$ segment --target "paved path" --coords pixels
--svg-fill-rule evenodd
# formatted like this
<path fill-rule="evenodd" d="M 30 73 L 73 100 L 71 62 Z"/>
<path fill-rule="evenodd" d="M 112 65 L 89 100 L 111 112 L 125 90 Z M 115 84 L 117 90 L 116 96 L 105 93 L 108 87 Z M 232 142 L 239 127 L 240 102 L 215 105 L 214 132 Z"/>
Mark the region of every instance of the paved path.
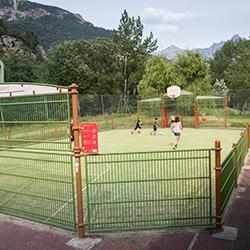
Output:
<path fill-rule="evenodd" d="M 161 231 L 139 232 L 115 234 L 107 234 L 103 237 L 99 236 L 101 242 L 94 246 L 92 241 L 89 242 L 88 239 L 78 242 L 73 246 L 65 245 L 76 236 L 64 231 L 52 229 L 46 226 L 28 222 L 6 216 L 0 215 L 0 250 L 64 250 L 81 249 L 104 250 L 184 250 L 238 250 L 246 250 L 250 249 L 250 153 L 247 159 L 246 165 L 243 169 L 239 179 L 239 183 L 236 191 L 233 196 L 224 221 L 225 226 L 233 227 L 234 232 L 239 232 L 234 235 L 235 240 L 226 240 L 213 237 L 214 229 L 199 231 Z"/>

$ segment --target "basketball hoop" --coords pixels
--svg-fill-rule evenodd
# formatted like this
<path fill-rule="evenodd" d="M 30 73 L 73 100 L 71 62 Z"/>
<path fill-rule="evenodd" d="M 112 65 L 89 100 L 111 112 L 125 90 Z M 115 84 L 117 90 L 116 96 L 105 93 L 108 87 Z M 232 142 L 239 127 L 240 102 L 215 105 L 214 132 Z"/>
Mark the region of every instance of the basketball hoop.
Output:
<path fill-rule="evenodd" d="M 167 93 L 165 95 L 169 97 L 171 99 L 169 100 L 174 100 L 181 95 L 181 88 L 178 86 L 173 85 L 173 86 L 168 87 L 167 89 Z"/>

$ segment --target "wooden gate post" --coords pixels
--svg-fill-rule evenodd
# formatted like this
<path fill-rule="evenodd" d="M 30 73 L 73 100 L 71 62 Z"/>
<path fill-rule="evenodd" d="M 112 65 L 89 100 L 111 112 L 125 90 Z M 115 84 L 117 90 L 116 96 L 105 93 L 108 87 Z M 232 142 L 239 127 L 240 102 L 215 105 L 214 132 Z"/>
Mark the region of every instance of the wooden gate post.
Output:
<path fill-rule="evenodd" d="M 199 128 L 199 123 L 198 108 L 198 103 L 196 95 L 194 98 L 194 128 Z"/>
<path fill-rule="evenodd" d="M 72 111 L 73 125 L 74 145 L 74 157 L 76 180 L 77 201 L 78 217 L 78 226 L 79 238 L 83 238 L 84 236 L 84 228 L 83 211 L 83 207 L 82 188 L 81 167 L 81 161 L 80 156 L 81 158 L 80 137 L 80 130 L 78 112 L 78 93 L 77 89 L 78 87 L 74 82 L 73 84 L 69 86 L 70 93 L 72 97 Z"/>
<path fill-rule="evenodd" d="M 221 227 L 222 223 L 221 222 L 222 218 L 221 211 L 221 174 L 221 142 L 218 140 L 216 140 L 215 143 L 215 182 L 216 206 L 216 225 L 217 227 Z"/>
<path fill-rule="evenodd" d="M 227 128 L 228 126 L 228 118 L 227 120 L 228 116 L 228 109 L 227 104 L 228 106 L 227 96 L 224 96 L 224 127 Z"/>

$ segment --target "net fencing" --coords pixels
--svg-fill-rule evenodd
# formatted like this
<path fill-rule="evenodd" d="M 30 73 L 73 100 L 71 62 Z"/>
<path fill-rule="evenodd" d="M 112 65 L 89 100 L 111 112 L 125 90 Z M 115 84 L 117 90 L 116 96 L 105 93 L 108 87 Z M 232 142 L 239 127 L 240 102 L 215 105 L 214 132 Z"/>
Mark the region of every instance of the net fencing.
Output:
<path fill-rule="evenodd" d="M 198 96 L 196 97 L 191 94 L 186 93 L 177 98 L 171 98 L 164 96 L 155 95 L 144 99 L 142 99 L 135 95 L 125 97 L 121 96 L 99 95 L 79 95 L 79 107 L 80 119 L 82 123 L 97 123 L 99 127 L 99 130 L 104 130 L 118 128 L 129 128 L 134 127 L 137 118 L 140 117 L 143 127 L 151 127 L 155 118 L 159 119 L 157 124 L 161 127 L 168 127 L 169 125 L 171 115 L 180 116 L 180 118 L 184 127 L 244 127 L 248 121 L 247 116 L 250 112 L 249 97 L 245 98 L 244 102 L 239 98 L 239 94 L 228 94 L 228 96 Z"/>
<path fill-rule="evenodd" d="M 98 123 L 99 130 L 103 130 L 115 128 L 119 127 L 120 128 L 131 128 L 133 125 L 137 117 L 137 96 L 131 96 L 125 97 L 121 96 L 101 95 L 83 95 L 79 94 L 79 109 L 80 121 L 83 123 Z"/>

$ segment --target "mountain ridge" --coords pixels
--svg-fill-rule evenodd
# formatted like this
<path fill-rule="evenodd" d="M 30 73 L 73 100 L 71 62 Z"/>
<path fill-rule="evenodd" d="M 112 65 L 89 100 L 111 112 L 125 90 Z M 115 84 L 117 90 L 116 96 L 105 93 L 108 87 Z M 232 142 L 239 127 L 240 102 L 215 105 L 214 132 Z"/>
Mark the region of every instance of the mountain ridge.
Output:
<path fill-rule="evenodd" d="M 202 55 L 205 59 L 212 59 L 217 50 L 221 48 L 225 43 L 227 41 L 220 41 L 222 42 L 214 43 L 209 47 L 207 48 L 201 48 L 187 49 L 183 49 L 178 47 L 174 45 L 170 45 L 170 46 L 162 50 L 156 52 L 155 54 L 164 56 L 170 61 L 172 61 L 176 59 L 177 55 L 186 53 L 186 52 L 190 51 L 197 52 Z M 237 34 L 235 34 L 230 40 L 236 41 L 244 38 L 241 37 Z"/>
<path fill-rule="evenodd" d="M 65 40 L 73 40 L 84 39 L 88 40 L 97 38 L 98 37 L 110 37 L 113 31 L 94 26 L 93 24 L 87 21 L 79 14 L 72 13 L 68 11 L 58 7 L 46 5 L 25 0 L 1 0 L 0 5 L 0 18 L 4 20 L 7 27 L 11 29 L 32 30 L 37 34 L 40 44 L 47 50 L 53 43 Z"/>

